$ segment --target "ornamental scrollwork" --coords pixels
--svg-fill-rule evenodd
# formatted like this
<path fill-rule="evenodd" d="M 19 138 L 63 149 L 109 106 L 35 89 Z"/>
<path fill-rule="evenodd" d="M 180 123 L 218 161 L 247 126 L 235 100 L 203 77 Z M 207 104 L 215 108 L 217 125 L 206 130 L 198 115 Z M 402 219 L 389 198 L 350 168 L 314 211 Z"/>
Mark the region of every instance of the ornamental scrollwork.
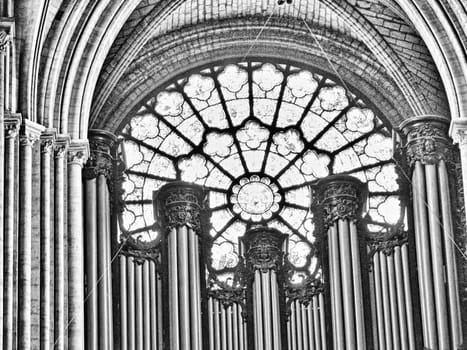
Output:
<path fill-rule="evenodd" d="M 6 31 L 2 30 L 0 32 L 0 53 L 4 53 L 5 52 L 7 47 L 10 43 L 10 37 L 8 33 Z"/>
<path fill-rule="evenodd" d="M 196 185 L 178 182 L 174 182 L 164 186 L 155 194 L 154 202 L 155 206 L 156 220 L 160 222 L 162 226 L 168 231 L 174 228 L 185 226 L 190 228 L 201 235 L 204 227 L 201 223 L 202 212 L 203 213 L 205 193 L 203 189 Z"/>
<path fill-rule="evenodd" d="M 364 191 L 363 184 L 354 178 L 345 178 L 341 176 L 334 181 L 333 179 L 327 180 L 321 183 L 324 188 L 320 192 L 320 201 L 323 219 L 324 228 L 327 229 L 340 219 L 351 221 L 356 221 L 359 215 L 361 208 L 361 204 Z"/>
<path fill-rule="evenodd" d="M 266 272 L 270 270 L 280 271 L 283 264 L 284 253 L 282 248 L 286 236 L 278 231 L 264 227 L 258 227 L 246 233 L 242 240 L 245 250 L 245 260 L 248 271 L 253 274 L 258 270 L 262 272 Z"/>
<path fill-rule="evenodd" d="M 418 161 L 424 164 L 436 164 L 442 160 L 450 162 L 452 154 L 452 145 L 447 133 L 447 126 L 445 118 L 432 116 L 420 117 L 412 118 L 403 123 L 402 128 L 406 135 L 406 143 L 405 147 L 408 162 L 411 167 Z"/>

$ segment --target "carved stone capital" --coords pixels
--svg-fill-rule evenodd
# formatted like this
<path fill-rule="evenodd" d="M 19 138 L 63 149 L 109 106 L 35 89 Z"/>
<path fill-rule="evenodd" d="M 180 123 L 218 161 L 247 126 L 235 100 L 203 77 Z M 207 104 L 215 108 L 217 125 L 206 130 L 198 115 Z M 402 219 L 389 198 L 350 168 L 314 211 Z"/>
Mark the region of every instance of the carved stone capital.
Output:
<path fill-rule="evenodd" d="M 241 239 L 244 249 L 244 255 L 247 269 L 253 273 L 257 270 L 266 271 L 271 270 L 279 271 L 283 263 L 284 253 L 283 248 L 284 242 L 287 238 L 287 235 L 283 234 L 277 230 L 266 227 L 256 227 L 246 233 Z"/>
<path fill-rule="evenodd" d="M 320 206 L 322 211 L 324 227 L 327 229 L 340 219 L 352 221 L 356 221 L 360 214 L 362 209 L 362 204 L 365 199 L 367 190 L 365 185 L 360 181 L 352 176 L 342 175 L 336 175 L 324 179 L 318 182 L 317 186 Z"/>
<path fill-rule="evenodd" d="M 0 54 L 5 52 L 8 45 L 9 45 L 10 41 L 10 35 L 4 30 L 0 30 Z"/>
<path fill-rule="evenodd" d="M 448 135 L 449 119 L 439 116 L 426 115 L 410 118 L 402 123 L 400 127 L 406 137 L 406 142 L 405 147 L 409 165 L 412 166 L 419 160 L 422 164 L 435 164 L 442 160 L 449 161 L 451 157 L 451 153 L 452 143 Z"/>
<path fill-rule="evenodd" d="M 129 257 L 133 257 L 136 263 L 141 264 L 148 260 L 156 261 L 156 266 L 160 265 L 159 264 L 160 253 L 159 248 L 159 241 L 144 242 L 140 237 L 134 238 L 133 236 L 125 237 L 125 238 L 122 244 L 121 254 Z"/>
<path fill-rule="evenodd" d="M 41 147 L 41 153 L 46 153 L 50 154 L 52 153 L 55 142 L 56 134 L 55 130 L 51 129 L 49 129 L 44 132 L 40 137 Z"/>
<path fill-rule="evenodd" d="M 41 125 L 26 119 L 23 119 L 23 122 L 20 128 L 20 146 L 28 147 L 32 147 L 40 138 L 41 134 L 45 131 L 45 127 Z"/>
<path fill-rule="evenodd" d="M 467 119 L 456 119 L 458 120 L 453 120 L 451 123 L 450 134 L 454 142 L 454 143 L 458 143 L 460 145 L 467 145 Z"/>
<path fill-rule="evenodd" d="M 174 228 L 185 226 L 189 227 L 199 234 L 202 234 L 202 212 L 204 209 L 204 203 L 206 195 L 205 191 L 200 186 L 183 182 L 173 182 L 163 186 L 160 190 L 154 192 L 154 202 L 156 219 L 164 229 L 168 231 Z"/>
<path fill-rule="evenodd" d="M 241 288 L 229 288 L 225 287 L 220 289 L 210 290 L 208 291 L 208 295 L 221 302 L 221 303 L 225 309 L 235 304 L 244 306 L 245 296 L 245 290 Z"/>
<path fill-rule="evenodd" d="M 7 139 L 11 139 L 11 138 L 15 139 L 18 135 L 20 128 L 20 127 L 22 120 L 21 115 L 17 114 L 13 114 L 13 115 L 6 117 L 5 118 L 4 122 L 5 134 L 5 138 Z"/>
<path fill-rule="evenodd" d="M 56 159 L 63 158 L 65 157 L 66 152 L 68 149 L 70 143 L 70 139 L 68 135 L 57 135 L 55 139 L 54 148 L 54 149 L 55 154 L 54 155 Z"/>
<path fill-rule="evenodd" d="M 306 306 L 312 301 L 313 297 L 318 295 L 324 292 L 324 287 L 323 283 L 319 280 L 312 280 L 304 285 L 298 286 L 289 285 L 286 290 L 286 295 L 288 302 L 287 304 L 290 305 L 293 301 L 297 300 Z"/>
<path fill-rule="evenodd" d="M 111 178 L 114 161 L 115 149 L 118 143 L 116 136 L 108 132 L 100 130 L 90 130 L 89 134 L 90 156 L 84 170 L 84 175 L 86 179 L 91 179 L 96 177 L 99 175 L 104 175 L 107 179 Z"/>
<path fill-rule="evenodd" d="M 71 140 L 68 149 L 68 165 L 78 165 L 82 167 L 85 163 L 89 155 L 89 145 L 87 140 Z"/>
<path fill-rule="evenodd" d="M 400 247 L 408 242 L 408 235 L 406 231 L 404 231 L 402 226 L 391 232 L 374 235 L 376 234 L 369 235 L 367 239 L 367 244 L 370 249 L 369 255 L 372 256 L 377 252 L 383 252 L 387 256 L 393 254 L 396 247 Z"/>

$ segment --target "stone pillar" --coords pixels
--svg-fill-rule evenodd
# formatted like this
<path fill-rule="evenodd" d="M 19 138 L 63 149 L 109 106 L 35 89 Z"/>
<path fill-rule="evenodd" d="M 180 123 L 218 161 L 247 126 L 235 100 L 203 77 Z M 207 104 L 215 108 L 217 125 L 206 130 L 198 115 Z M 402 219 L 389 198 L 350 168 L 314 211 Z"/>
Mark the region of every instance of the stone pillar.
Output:
<path fill-rule="evenodd" d="M 19 225 L 18 248 L 18 340 L 18 349 L 22 350 L 31 349 L 31 290 L 32 246 L 32 173 L 33 147 L 35 142 L 39 140 L 40 135 L 44 129 L 44 127 L 24 119 L 20 136 L 20 163 L 19 186 Z"/>
<path fill-rule="evenodd" d="M 54 245 L 54 323 L 54 350 L 64 350 L 66 347 L 66 325 L 67 321 L 65 304 L 66 289 L 65 280 L 65 271 L 66 263 L 65 259 L 66 253 L 65 251 L 66 247 L 65 234 L 66 230 L 65 223 L 66 208 L 65 191 L 67 162 L 65 157 L 67 153 L 70 140 L 68 136 L 62 135 L 57 135 L 54 148 Z"/>
<path fill-rule="evenodd" d="M 278 274 L 283 264 L 283 256 L 284 258 L 283 246 L 288 236 L 276 230 L 265 227 L 258 227 L 247 232 L 241 239 L 247 268 L 252 277 L 252 299 L 250 303 L 253 309 L 255 349 L 274 350 L 281 350 L 283 346 L 281 336 L 281 316 L 280 307 Z"/>
<path fill-rule="evenodd" d="M 14 301 L 15 297 L 14 288 L 14 265 L 16 221 L 15 217 L 17 198 L 17 192 L 15 182 L 16 181 L 15 170 L 16 159 L 18 151 L 18 145 L 17 138 L 21 121 L 20 115 L 10 117 L 5 120 L 5 152 L 4 159 L 5 181 L 4 192 L 5 206 L 4 211 L 5 215 L 4 236 L 4 261 L 3 312 L 3 336 L 2 341 L 3 345 L 3 349 L 13 349 L 14 341 L 13 337 L 14 325 Z"/>
<path fill-rule="evenodd" d="M 411 290 L 407 233 L 400 229 L 386 234 L 382 237 L 370 237 L 368 243 L 369 254 L 372 268 L 370 272 L 370 284 L 374 309 L 372 322 L 375 342 L 381 349 L 389 349 L 416 350 L 415 333 Z"/>
<path fill-rule="evenodd" d="M 170 326 L 170 350 L 201 350 L 203 339 L 201 321 L 201 278 L 204 278 L 204 269 L 200 269 L 199 254 L 199 241 L 202 234 L 201 212 L 204 204 L 205 193 L 200 186 L 179 182 L 173 182 L 162 187 L 154 196 L 156 219 L 166 233 L 168 251 L 165 263 L 168 268 L 168 297 Z"/>
<path fill-rule="evenodd" d="M 117 140 L 114 135 L 104 131 L 89 130 L 90 148 L 90 157 L 84 169 L 85 185 L 85 215 L 86 271 L 87 288 L 86 293 L 87 297 L 86 306 L 86 331 L 87 349 L 93 349 L 108 350 L 113 349 L 113 336 L 111 258 L 111 237 L 109 224 L 110 216 L 110 206 L 109 181 L 111 176 Z"/>
<path fill-rule="evenodd" d="M 82 173 L 83 166 L 89 153 L 88 142 L 80 140 L 72 140 L 68 150 L 68 258 L 68 322 L 68 349 L 73 350 L 84 350 L 85 344 L 84 305 L 84 246 L 83 219 L 83 196 Z"/>
<path fill-rule="evenodd" d="M 329 274 L 331 293 L 333 340 L 335 350 L 348 349 L 366 349 L 365 329 L 360 261 L 359 241 L 357 229 L 357 221 L 360 215 L 366 187 L 354 177 L 344 175 L 342 176 L 331 176 L 322 180 L 318 183 L 319 197 L 323 217 L 324 227 L 328 237 L 329 257 Z"/>
<path fill-rule="evenodd" d="M 451 349 L 457 349 L 462 343 L 462 333 L 460 317 L 460 309 L 457 272 L 455 259 L 453 215 L 451 205 L 448 165 L 453 153 L 448 135 L 449 119 L 438 116 L 421 116 L 408 119 L 399 126 L 406 136 L 406 151 L 411 169 L 413 200 L 415 236 L 419 277 L 424 347 L 428 348 Z"/>
<path fill-rule="evenodd" d="M 4 187 L 5 183 L 4 179 L 5 171 L 5 136 L 4 132 L 5 124 L 5 114 L 4 112 L 5 108 L 4 104 L 5 96 L 4 90 L 5 70 L 4 59 L 7 46 L 9 42 L 9 37 L 5 31 L 0 31 L 0 132 L 0 206 L 0 232 L 4 232 L 4 226 L 5 200 Z M 3 331 L 4 303 L 3 298 L 0 298 L 0 339 L 3 339 Z M 0 235 L 0 271 L 3 271 L 4 267 L 4 257 L 2 253 L 4 248 L 4 235 Z M 0 273 L 0 290 L 3 290 L 5 282 L 3 273 Z M 2 344 L 0 344 L 0 349 L 2 348 Z"/>
<path fill-rule="evenodd" d="M 51 315 L 51 267 L 51 243 L 52 239 L 51 220 L 51 179 L 53 150 L 55 138 L 55 131 L 49 130 L 41 135 L 41 173 L 40 196 L 41 200 L 40 211 L 41 215 L 40 220 L 40 271 L 41 275 L 40 282 L 40 350 L 48 350 L 53 344 L 51 337 L 51 328 L 53 319 Z"/>

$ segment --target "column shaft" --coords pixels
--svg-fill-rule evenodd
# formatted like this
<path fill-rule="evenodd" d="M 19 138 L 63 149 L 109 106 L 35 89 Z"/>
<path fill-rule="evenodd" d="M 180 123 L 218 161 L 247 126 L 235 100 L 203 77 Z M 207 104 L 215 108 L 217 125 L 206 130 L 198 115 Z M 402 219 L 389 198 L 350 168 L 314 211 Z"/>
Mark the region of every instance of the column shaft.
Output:
<path fill-rule="evenodd" d="M 65 238 L 65 188 L 67 164 L 65 160 L 65 154 L 67 151 L 69 140 L 63 136 L 55 140 L 54 189 L 54 345 L 56 350 L 64 350 L 66 342 L 66 331 L 65 329 L 67 321 L 65 305 L 66 286 L 65 283 L 65 249 L 66 245 Z"/>
<path fill-rule="evenodd" d="M 51 310 L 51 267 L 51 240 L 52 242 L 51 228 L 51 164 L 54 140 L 55 136 L 54 133 L 47 133 L 41 137 L 41 212 L 40 225 L 41 235 L 40 240 L 41 252 L 40 265 L 41 277 L 40 300 L 40 346 L 41 350 L 49 350 L 52 344 L 51 337 L 51 329 L 52 319 Z"/>
<path fill-rule="evenodd" d="M 83 350 L 85 337 L 84 334 L 84 259 L 83 208 L 83 199 L 82 170 L 88 148 L 86 143 L 81 143 L 72 141 L 69 150 L 68 173 L 68 325 L 68 348 L 71 350 Z"/>
<path fill-rule="evenodd" d="M 33 145 L 38 139 L 43 128 L 35 124 L 25 120 L 24 128 L 20 140 L 20 149 L 19 204 L 19 225 L 18 248 L 18 344 L 18 349 L 23 350 L 31 349 L 31 310 L 32 247 L 32 175 Z"/>
<path fill-rule="evenodd" d="M 17 138 L 20 121 L 19 118 L 12 118 L 5 122 L 5 157 L 4 161 L 5 179 L 4 195 L 5 201 L 4 220 L 4 282 L 3 301 L 4 305 L 3 316 L 3 336 L 2 343 L 4 349 L 13 349 L 14 339 L 13 340 L 14 322 L 14 299 L 15 295 L 14 290 L 14 262 L 15 240 L 15 216 L 17 199 L 16 194 L 15 183 L 16 179 L 15 174 L 15 169 L 17 149 Z"/>

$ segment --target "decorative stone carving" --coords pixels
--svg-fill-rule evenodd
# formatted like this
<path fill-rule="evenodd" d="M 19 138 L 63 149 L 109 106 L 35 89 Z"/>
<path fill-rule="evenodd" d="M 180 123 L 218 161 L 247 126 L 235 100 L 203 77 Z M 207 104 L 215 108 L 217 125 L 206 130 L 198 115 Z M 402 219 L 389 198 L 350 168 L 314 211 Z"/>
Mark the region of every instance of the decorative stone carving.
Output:
<path fill-rule="evenodd" d="M 200 186 L 182 182 L 172 182 L 164 186 L 158 191 L 154 192 L 154 202 L 156 219 L 167 231 L 177 227 L 186 226 L 190 227 L 196 232 L 201 235 L 203 231 L 201 223 L 204 209 L 206 193 Z"/>
<path fill-rule="evenodd" d="M 53 147 L 55 143 L 55 130 L 47 130 L 40 136 L 41 146 L 41 152 L 44 153 L 51 153 L 53 149 Z"/>
<path fill-rule="evenodd" d="M 377 252 L 383 252 L 387 256 L 388 256 L 394 253 L 394 248 L 399 247 L 408 242 L 408 233 L 404 230 L 402 225 L 401 225 L 390 232 L 388 232 L 377 235 L 373 233 L 367 239 L 367 244 L 370 249 L 369 256 L 373 256 Z"/>
<path fill-rule="evenodd" d="M 280 271 L 283 263 L 284 254 L 283 249 L 283 245 L 287 235 L 283 234 L 277 230 L 266 227 L 256 227 L 245 234 L 241 239 L 244 247 L 245 253 L 244 255 L 247 269 L 252 273 L 257 270 L 263 271 L 273 270 Z"/>
<path fill-rule="evenodd" d="M 424 164 L 436 164 L 441 160 L 450 161 L 452 144 L 448 136 L 449 119 L 439 116 L 433 116 L 429 115 L 410 118 L 401 124 L 400 128 L 406 136 L 406 142 L 405 146 L 409 165 L 413 166 L 417 160 Z"/>
<path fill-rule="evenodd" d="M 286 290 L 287 304 L 288 305 L 287 309 L 290 310 L 290 306 L 293 301 L 297 300 L 304 305 L 308 306 L 312 300 L 314 296 L 324 293 L 324 286 L 322 282 L 318 279 L 311 280 L 304 285 L 298 286 L 289 285 Z"/>
<path fill-rule="evenodd" d="M 91 179 L 96 177 L 99 175 L 104 175 L 107 179 L 111 179 L 113 172 L 115 150 L 118 145 L 118 141 L 115 135 L 108 132 L 99 130 L 89 130 L 90 156 L 84 170 L 84 175 L 86 179 Z"/>
<path fill-rule="evenodd" d="M 322 212 L 324 228 L 327 229 L 340 219 L 344 220 L 355 221 L 359 216 L 362 208 L 362 204 L 367 192 L 364 184 L 354 177 L 343 175 L 339 175 L 335 176 L 331 176 L 320 181 L 317 183 L 319 200 Z"/>
<path fill-rule="evenodd" d="M 208 295 L 213 298 L 219 300 L 224 307 L 227 308 L 235 304 L 241 305 L 244 309 L 245 294 L 245 290 L 241 288 L 234 288 L 224 287 L 219 289 L 211 289 L 208 291 Z"/>
<path fill-rule="evenodd" d="M 70 144 L 68 148 L 68 164 L 71 165 L 75 164 L 83 167 L 89 155 L 89 145 L 87 140 L 71 140 Z"/>
<path fill-rule="evenodd" d="M 69 145 L 70 141 L 70 139 L 68 135 L 57 135 L 56 137 L 54 146 L 55 158 L 63 158 L 65 155 Z"/>
<path fill-rule="evenodd" d="M 17 114 L 4 118 L 5 137 L 6 139 L 13 138 L 13 139 L 17 137 L 20 128 L 21 122 L 21 115 Z"/>
<path fill-rule="evenodd" d="M 40 136 L 45 129 L 45 127 L 39 124 L 30 121 L 26 119 L 24 119 L 20 129 L 20 145 L 25 146 L 32 147 L 40 138 Z"/>
<path fill-rule="evenodd" d="M 141 264 L 148 260 L 156 261 L 156 266 L 159 266 L 160 256 L 159 246 L 159 241 L 145 242 L 139 238 L 135 238 L 131 236 L 127 236 L 122 243 L 121 254 L 126 256 L 130 256 L 134 258 L 136 263 Z"/>

